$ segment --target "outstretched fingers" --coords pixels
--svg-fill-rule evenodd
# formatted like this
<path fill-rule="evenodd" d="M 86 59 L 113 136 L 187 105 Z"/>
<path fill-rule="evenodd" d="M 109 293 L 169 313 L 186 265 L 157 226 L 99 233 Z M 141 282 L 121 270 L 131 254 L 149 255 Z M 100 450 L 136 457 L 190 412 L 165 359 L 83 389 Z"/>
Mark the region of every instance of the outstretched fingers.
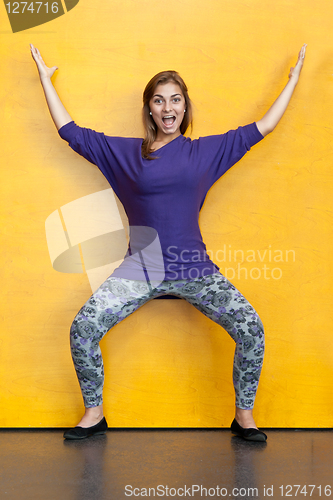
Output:
<path fill-rule="evenodd" d="M 305 57 L 307 44 L 304 44 L 301 49 L 298 55 L 298 58 L 295 67 L 290 68 L 289 78 L 294 77 L 298 78 L 300 74 L 301 70 L 303 66 Z"/>
<path fill-rule="evenodd" d="M 299 63 L 303 65 L 303 62 L 305 57 L 307 44 L 304 44 L 301 49 L 298 56 L 297 64 Z"/>
<path fill-rule="evenodd" d="M 45 63 L 37 47 L 34 47 L 33 44 L 30 44 L 31 53 L 34 60 L 37 66 L 40 76 L 42 77 L 46 76 L 47 77 L 51 77 L 53 74 L 58 68 L 57 66 L 53 66 L 52 68 L 49 68 Z"/>

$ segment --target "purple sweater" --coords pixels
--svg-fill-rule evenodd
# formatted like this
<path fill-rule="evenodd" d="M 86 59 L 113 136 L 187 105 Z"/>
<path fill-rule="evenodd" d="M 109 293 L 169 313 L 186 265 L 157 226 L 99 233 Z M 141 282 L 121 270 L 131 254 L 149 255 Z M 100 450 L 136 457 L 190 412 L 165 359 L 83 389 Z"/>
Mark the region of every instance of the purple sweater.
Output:
<path fill-rule="evenodd" d="M 204 137 L 194 140 L 181 135 L 155 152 L 157 159 L 151 160 L 143 159 L 141 155 L 142 138 L 110 137 L 87 128 L 79 127 L 72 121 L 59 129 L 59 136 L 67 141 L 71 148 L 99 168 L 122 203 L 127 214 L 131 230 L 129 250 L 123 262 L 112 275 L 130 279 L 143 279 L 143 272 L 152 280 L 172 280 L 194 278 L 218 272 L 219 268 L 208 257 L 198 223 L 199 213 L 209 189 L 226 171 L 242 158 L 249 149 L 263 138 L 255 123 L 228 132 L 224 134 Z"/>

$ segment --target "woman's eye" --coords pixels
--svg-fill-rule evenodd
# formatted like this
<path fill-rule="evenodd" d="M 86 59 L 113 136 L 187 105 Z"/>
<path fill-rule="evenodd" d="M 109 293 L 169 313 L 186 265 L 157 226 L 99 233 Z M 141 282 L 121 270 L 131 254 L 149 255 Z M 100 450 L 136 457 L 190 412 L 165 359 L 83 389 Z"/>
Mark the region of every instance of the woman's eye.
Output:
<path fill-rule="evenodd" d="M 157 99 L 153 102 L 158 104 L 162 102 L 162 100 L 161 99 Z"/>

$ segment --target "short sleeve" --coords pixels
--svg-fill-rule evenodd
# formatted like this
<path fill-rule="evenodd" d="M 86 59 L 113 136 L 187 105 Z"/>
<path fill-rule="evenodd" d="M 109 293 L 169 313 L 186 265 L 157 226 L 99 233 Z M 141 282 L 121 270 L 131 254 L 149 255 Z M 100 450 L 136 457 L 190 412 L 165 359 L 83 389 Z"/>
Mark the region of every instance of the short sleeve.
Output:
<path fill-rule="evenodd" d="M 209 180 L 210 185 L 214 184 L 220 177 L 244 156 L 247 151 L 264 138 L 258 129 L 256 123 L 254 123 L 229 131 L 225 134 L 200 138 L 201 143 L 198 149 L 202 149 L 201 153 L 206 152 Z"/>

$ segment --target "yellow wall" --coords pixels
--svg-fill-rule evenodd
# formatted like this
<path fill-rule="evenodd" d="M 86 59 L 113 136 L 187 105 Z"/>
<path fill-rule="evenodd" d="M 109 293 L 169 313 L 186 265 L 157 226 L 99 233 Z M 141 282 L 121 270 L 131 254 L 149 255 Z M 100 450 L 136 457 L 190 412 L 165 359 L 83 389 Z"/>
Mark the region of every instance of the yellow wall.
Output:
<path fill-rule="evenodd" d="M 1 181 L 2 279 L 0 362 L 0 427 L 38 427 L 74 425 L 84 409 L 70 355 L 68 337 L 70 322 L 91 293 L 87 275 L 58 273 L 52 267 L 45 239 L 45 220 L 56 209 L 74 200 L 109 187 L 97 168 L 78 156 L 59 138 L 48 112 L 28 43 L 38 46 L 47 64 L 60 66 L 53 82 L 76 123 L 112 135 L 141 136 L 141 94 L 146 83 L 157 71 L 176 68 L 187 82 L 195 107 L 195 124 L 192 137 L 219 133 L 259 119 L 282 89 L 302 43 L 309 44 L 305 65 L 290 107 L 275 131 L 255 148 L 211 189 L 199 219 L 205 242 L 222 269 L 238 287 L 259 312 L 266 328 L 267 350 L 255 410 L 257 425 L 277 427 L 332 427 L 333 344 L 332 335 L 332 244 L 331 227 L 333 222 L 332 39 L 333 1 L 314 2 L 309 0 L 208 0 L 204 2 L 197 0 L 127 0 L 122 1 L 82 0 L 70 12 L 43 25 L 13 34 L 3 4 L 0 8 L 1 106 Z M 223 330 L 183 301 L 160 300 L 149 303 L 118 326 L 101 342 L 106 366 L 105 413 L 111 426 L 151 426 L 210 427 L 229 426 L 233 416 L 233 390 L 231 381 L 233 342 Z M 231 261 L 224 261 L 222 249 L 231 250 Z M 245 260 L 252 251 L 256 253 L 256 261 Z M 262 269 L 265 264 L 271 270 L 264 277 Z M 273 261 L 278 254 L 284 261 Z"/>

